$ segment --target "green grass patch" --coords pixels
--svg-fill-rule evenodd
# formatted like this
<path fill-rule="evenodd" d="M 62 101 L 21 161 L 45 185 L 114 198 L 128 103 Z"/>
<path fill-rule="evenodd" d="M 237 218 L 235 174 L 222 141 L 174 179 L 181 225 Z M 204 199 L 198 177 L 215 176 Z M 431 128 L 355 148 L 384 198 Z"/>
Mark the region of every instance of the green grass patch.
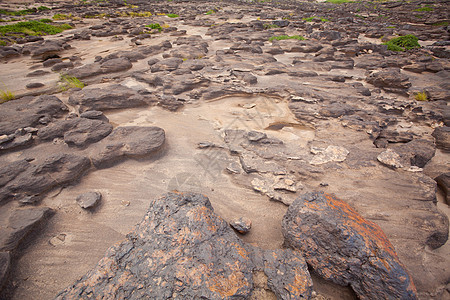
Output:
<path fill-rule="evenodd" d="M 41 6 L 37 8 L 38 11 L 42 11 L 51 10 L 51 8 L 45 6 Z"/>
<path fill-rule="evenodd" d="M 418 39 L 416 36 L 412 35 L 406 35 L 404 36 L 400 36 L 396 38 L 394 38 L 384 43 L 383 44 L 388 46 L 388 50 L 395 51 L 402 51 L 409 50 L 411 49 L 420 47 L 420 44 L 418 43 Z"/>
<path fill-rule="evenodd" d="M 53 21 L 53 20 L 46 18 L 38 20 L 43 23 L 52 23 Z"/>
<path fill-rule="evenodd" d="M 215 10 L 210 10 L 205 13 L 207 15 L 211 15 L 217 12 L 213 11 Z"/>
<path fill-rule="evenodd" d="M 85 87 L 85 84 L 77 78 L 73 76 L 65 75 L 61 75 L 60 78 L 60 82 L 59 86 L 61 91 L 65 91 L 72 88 L 79 88 L 81 89 Z"/>
<path fill-rule="evenodd" d="M 166 14 L 167 17 L 171 18 L 175 18 L 179 17 L 179 15 L 175 14 Z"/>
<path fill-rule="evenodd" d="M 279 36 L 273 36 L 269 38 L 269 41 L 280 40 L 296 39 L 297 40 L 304 40 L 306 39 L 302 36 L 296 35 L 291 36 L 287 35 L 281 35 Z"/>
<path fill-rule="evenodd" d="M 440 21 L 442 22 L 437 22 L 432 24 L 432 26 L 448 26 L 449 24 L 449 22 L 447 21 Z"/>
<path fill-rule="evenodd" d="M 58 34 L 62 32 L 67 29 L 73 28 L 69 24 L 55 25 L 56 26 L 37 21 L 28 21 L 26 22 L 20 22 L 15 24 L 0 26 L 0 34 L 3 35 L 13 33 L 22 33 L 26 35 L 51 35 Z"/>
<path fill-rule="evenodd" d="M 327 4 L 328 3 L 340 4 L 353 2 L 355 1 L 347 0 L 326 0 Z"/>
<path fill-rule="evenodd" d="M 435 10 L 432 7 L 428 6 L 423 6 L 425 7 L 421 7 L 414 10 L 414 11 L 421 12 L 427 12 Z"/>
<path fill-rule="evenodd" d="M 321 17 L 317 17 L 313 16 L 314 17 L 303 18 L 301 19 L 307 22 L 311 22 L 318 19 L 322 22 L 329 22 L 330 20 L 326 18 Z"/>
<path fill-rule="evenodd" d="M 0 46 L 6 46 L 7 44 L 7 42 L 3 40 L 0 40 Z"/>
<path fill-rule="evenodd" d="M 15 11 L 11 11 L 3 9 L 0 9 L 0 14 L 8 15 L 13 16 L 22 16 L 34 13 L 36 12 L 36 9 L 30 9 Z"/>
<path fill-rule="evenodd" d="M 56 14 L 51 18 L 54 20 L 62 20 L 71 19 L 73 17 L 72 14 L 67 15 L 65 14 Z"/>
<path fill-rule="evenodd" d="M 147 27 L 151 29 L 156 29 L 161 32 L 162 30 L 162 26 L 158 23 L 152 23 L 144 26 Z"/>

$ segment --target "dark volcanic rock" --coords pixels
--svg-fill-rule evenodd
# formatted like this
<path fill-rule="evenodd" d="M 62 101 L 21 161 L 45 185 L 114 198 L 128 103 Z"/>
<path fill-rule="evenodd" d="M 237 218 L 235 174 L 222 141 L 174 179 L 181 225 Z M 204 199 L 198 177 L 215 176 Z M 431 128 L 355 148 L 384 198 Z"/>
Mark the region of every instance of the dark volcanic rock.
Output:
<path fill-rule="evenodd" d="M 34 98 L 26 97 L 11 101 L 1 104 L 0 117 L 0 135 L 14 133 L 17 129 L 27 127 L 35 127 L 40 124 L 40 120 L 44 118 L 49 119 L 60 116 L 68 109 L 57 97 L 44 95 Z"/>
<path fill-rule="evenodd" d="M 110 124 L 101 120 L 96 120 L 85 118 L 77 118 L 73 119 L 65 120 L 55 122 L 39 130 L 38 137 L 43 140 L 51 140 L 58 137 L 64 137 L 64 140 L 67 144 L 82 147 L 100 140 L 110 134 L 113 128 L 114 127 Z"/>
<path fill-rule="evenodd" d="M 232 227 L 240 233 L 244 234 L 249 232 L 251 228 L 252 224 L 252 223 L 250 219 L 245 217 L 241 217 L 241 218 L 233 220 L 230 223 L 231 227 Z"/>
<path fill-rule="evenodd" d="M 109 73 L 123 71 L 131 68 L 132 64 L 128 58 L 122 57 L 120 58 L 119 58 L 108 60 L 101 64 L 100 68 L 103 74 L 104 73 Z"/>
<path fill-rule="evenodd" d="M 158 127 L 144 127 L 131 126 L 127 127 L 117 127 L 109 136 L 98 143 L 92 152 L 91 159 L 95 167 L 100 168 L 110 165 L 126 157 L 135 158 L 146 156 L 158 150 L 163 146 L 165 139 L 165 134 L 164 130 Z"/>
<path fill-rule="evenodd" d="M 30 54 L 34 58 L 40 58 L 45 59 L 53 56 L 66 49 L 71 46 L 62 41 L 52 40 L 47 40 L 34 43 L 30 44 L 26 44 L 23 48 L 22 53 L 26 55 L 26 54 Z"/>
<path fill-rule="evenodd" d="M 306 265 L 300 253 L 292 250 L 259 250 L 243 243 L 223 219 L 215 214 L 207 197 L 197 194 L 170 193 L 152 202 L 148 212 L 136 229 L 127 236 L 127 240 L 109 249 L 106 255 L 93 270 L 89 272 L 73 285 L 58 295 L 56 299 L 83 299 L 101 297 L 112 299 L 142 299 L 146 298 L 165 299 L 171 298 L 190 299 L 249 299 L 255 290 L 254 276 L 255 272 L 264 272 L 267 279 L 267 285 L 279 299 L 309 299 L 311 295 L 311 282 Z"/>
<path fill-rule="evenodd" d="M 66 154 L 62 153 L 52 155 L 43 161 L 32 164 L 25 161 L 20 161 L 14 162 L 4 167 L 7 179 L 0 189 L 0 202 L 6 199 L 14 197 L 19 200 L 32 196 L 39 195 L 56 186 L 70 183 L 77 179 L 82 173 L 90 167 L 90 160 L 86 157 L 80 156 L 73 154 Z"/>
<path fill-rule="evenodd" d="M 113 84 L 100 88 L 91 88 L 87 87 L 79 91 L 74 92 L 69 98 L 69 104 L 74 105 L 80 105 L 80 111 L 83 112 L 90 110 L 102 110 L 137 107 L 147 105 L 143 97 L 139 95 L 133 90 L 127 87 L 117 84 Z"/>
<path fill-rule="evenodd" d="M 437 148 L 447 151 L 450 151 L 450 127 L 444 126 L 445 127 L 440 127 L 436 128 L 432 134 L 436 141 L 436 144 Z"/>
<path fill-rule="evenodd" d="M 411 278 L 398 258 L 394 248 L 378 225 L 364 219 L 352 208 L 344 202 L 329 194 L 315 192 L 305 194 L 297 199 L 289 208 L 282 222 L 282 228 L 286 245 L 302 251 L 308 264 L 322 277 L 344 286 L 350 285 L 356 293 L 360 299 L 417 299 L 416 290 Z"/>
<path fill-rule="evenodd" d="M 0 251 L 11 251 L 17 248 L 17 247 L 24 237 L 43 220 L 49 216 L 52 212 L 51 208 L 45 207 L 32 207 L 34 208 L 18 209 L 16 210 L 10 215 L 7 227 L 0 232 Z"/>
<path fill-rule="evenodd" d="M 398 93 L 405 93 L 408 88 L 411 87 L 411 83 L 409 81 L 409 77 L 401 73 L 399 69 L 394 69 L 386 69 L 376 72 L 371 73 L 366 79 L 367 82 L 372 84 L 375 86 L 380 87 L 388 91 Z"/>
<path fill-rule="evenodd" d="M 183 59 L 181 58 L 169 58 L 164 60 L 163 60 L 156 63 L 151 66 L 151 71 L 152 73 L 156 72 L 165 71 L 173 71 L 177 69 L 183 63 Z"/>
<path fill-rule="evenodd" d="M 76 199 L 76 201 L 82 208 L 87 209 L 95 207 L 100 201 L 102 197 L 102 194 L 98 192 L 88 192 L 78 196 Z"/>

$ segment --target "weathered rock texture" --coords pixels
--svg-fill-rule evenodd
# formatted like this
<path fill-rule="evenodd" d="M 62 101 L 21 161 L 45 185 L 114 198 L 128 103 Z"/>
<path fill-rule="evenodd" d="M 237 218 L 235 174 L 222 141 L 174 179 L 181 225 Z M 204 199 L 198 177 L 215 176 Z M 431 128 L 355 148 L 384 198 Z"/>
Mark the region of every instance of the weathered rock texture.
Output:
<path fill-rule="evenodd" d="M 208 198 L 199 194 L 184 194 L 170 193 L 160 198 L 152 201 L 148 212 L 136 229 L 127 236 L 127 240 L 111 248 L 97 266 L 72 286 L 59 294 L 56 299 L 86 299 L 91 298 L 118 299 L 169 298 L 192 299 L 245 299 L 251 297 L 255 290 L 254 276 L 259 272 L 265 272 L 268 288 L 280 299 L 308 299 L 311 295 L 311 280 L 304 260 L 299 252 L 290 250 L 260 250 L 242 242 L 224 220 L 215 214 Z"/>
<path fill-rule="evenodd" d="M 309 265 L 322 277 L 342 285 L 350 285 L 356 293 L 360 299 L 416 299 L 416 289 L 409 274 L 398 258 L 393 247 L 379 226 L 362 218 L 354 209 L 344 202 L 332 195 L 323 193 L 314 192 L 305 194 L 297 199 L 289 208 L 283 220 L 282 227 L 286 245 L 296 249 L 302 250 Z"/>

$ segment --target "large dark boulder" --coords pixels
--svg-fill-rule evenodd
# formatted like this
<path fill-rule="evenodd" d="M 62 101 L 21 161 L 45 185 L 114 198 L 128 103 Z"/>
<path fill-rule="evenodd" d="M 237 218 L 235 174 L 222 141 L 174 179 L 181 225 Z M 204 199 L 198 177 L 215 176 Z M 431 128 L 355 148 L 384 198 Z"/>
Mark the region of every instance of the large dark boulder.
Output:
<path fill-rule="evenodd" d="M 310 299 L 312 283 L 305 263 L 300 252 L 291 250 L 261 250 L 243 243 L 224 220 L 214 212 L 210 202 L 205 196 L 197 194 L 170 193 L 160 198 L 152 201 L 145 217 L 127 237 L 125 241 L 109 249 L 104 257 L 94 269 L 90 271 L 74 284 L 58 295 L 56 299 L 84 299 L 97 298 L 120 299 L 167 299 L 171 298 L 184 299 L 248 299 L 254 296 L 257 288 L 253 278 L 259 273 L 263 273 L 268 288 L 280 299 Z"/>
<path fill-rule="evenodd" d="M 436 128 L 432 134 L 436 141 L 436 147 L 445 151 L 450 152 L 450 127 L 446 126 L 442 127 L 440 127 Z"/>
<path fill-rule="evenodd" d="M 344 286 L 350 285 L 356 293 L 360 299 L 416 299 L 416 289 L 410 276 L 400 261 L 393 247 L 379 226 L 363 218 L 349 205 L 332 195 L 319 192 L 305 194 L 297 199 L 289 208 L 282 222 L 282 229 L 286 245 L 302 251 L 308 264 L 322 277 Z"/>
<path fill-rule="evenodd" d="M 96 145 L 91 153 L 91 159 L 95 167 L 102 168 L 115 163 L 127 157 L 130 158 L 138 158 L 147 156 L 155 152 L 161 148 L 165 141 L 165 134 L 164 130 L 158 127 L 148 127 L 129 126 L 125 127 L 117 127 L 111 134 Z"/>

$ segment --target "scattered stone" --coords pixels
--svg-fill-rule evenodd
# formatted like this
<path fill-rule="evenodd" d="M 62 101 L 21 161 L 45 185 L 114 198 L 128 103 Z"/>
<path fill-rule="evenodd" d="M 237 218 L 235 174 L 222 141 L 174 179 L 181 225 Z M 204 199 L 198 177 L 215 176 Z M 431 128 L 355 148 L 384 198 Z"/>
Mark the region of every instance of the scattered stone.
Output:
<path fill-rule="evenodd" d="M 403 168 L 401 161 L 400 155 L 391 149 L 386 149 L 388 150 L 384 151 L 377 156 L 377 160 L 383 164 L 394 169 L 401 168 Z"/>
<path fill-rule="evenodd" d="M 345 161 L 346 158 L 349 153 L 349 151 L 343 147 L 330 145 L 325 149 L 318 149 L 314 148 L 310 150 L 315 155 L 311 161 L 310 160 L 310 164 L 314 165 L 318 165 L 327 163 L 332 162 L 341 162 Z"/>
<path fill-rule="evenodd" d="M 93 208 L 98 205 L 103 195 L 99 192 L 88 192 L 77 196 L 76 201 L 80 206 L 80 207 L 84 209 L 88 209 Z"/>
<path fill-rule="evenodd" d="M 265 138 L 267 138 L 267 135 L 264 133 L 255 131 L 251 131 L 247 133 L 247 137 L 249 141 L 253 142 L 257 142 Z"/>
<path fill-rule="evenodd" d="M 230 223 L 231 227 L 233 228 L 237 231 L 242 234 L 248 233 L 250 230 L 252 226 L 252 223 L 250 219 L 246 217 L 240 217 L 240 218 L 232 220 Z"/>
<path fill-rule="evenodd" d="M 352 208 L 346 203 L 332 195 L 319 192 L 303 194 L 290 206 L 282 221 L 282 229 L 286 245 L 303 252 L 308 263 L 321 277 L 344 286 L 350 285 L 360 299 L 417 299 L 416 289 L 410 276 L 398 257 L 393 247 L 379 226 L 363 218 Z"/>
<path fill-rule="evenodd" d="M 279 299 L 310 299 L 312 291 L 312 283 L 305 263 L 300 252 L 288 250 L 262 250 L 243 243 L 223 219 L 214 213 L 208 198 L 198 194 L 169 193 L 159 199 L 153 200 L 145 217 L 133 232 L 129 234 L 124 242 L 109 249 L 106 255 L 97 266 L 74 284 L 58 295 L 55 299 L 76 299 L 88 297 L 107 297 L 111 299 L 128 298 L 195 298 L 222 299 L 231 297 L 250 298 L 254 292 L 254 272 L 259 271 L 264 272 L 267 278 L 267 286 Z"/>

